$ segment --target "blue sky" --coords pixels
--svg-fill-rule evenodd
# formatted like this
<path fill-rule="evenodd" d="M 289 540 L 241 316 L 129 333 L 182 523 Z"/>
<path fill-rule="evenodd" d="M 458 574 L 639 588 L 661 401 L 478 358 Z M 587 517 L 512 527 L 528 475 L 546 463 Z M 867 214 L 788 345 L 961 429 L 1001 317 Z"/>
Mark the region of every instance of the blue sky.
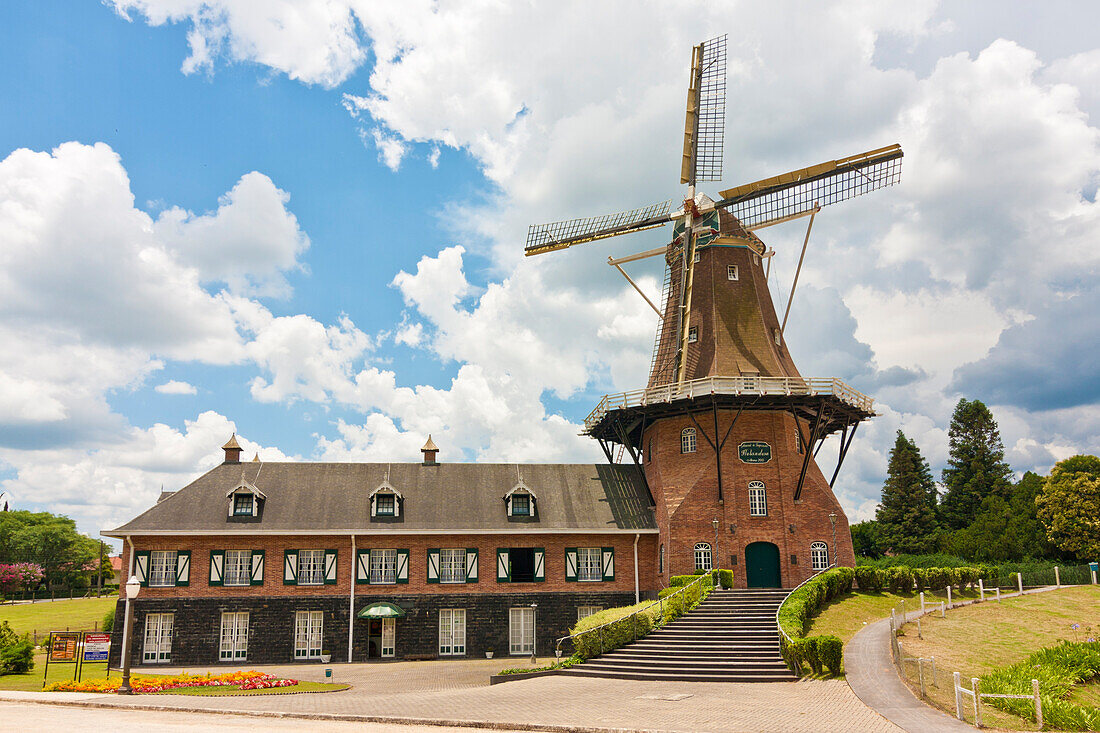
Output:
<path fill-rule="evenodd" d="M 412 461 L 429 431 L 448 460 L 589 461 L 600 456 L 577 426 L 601 394 L 644 384 L 655 322 L 647 307 L 605 263 L 607 257 L 660 245 L 668 234 L 659 230 L 529 261 L 520 255 L 528 223 L 625 209 L 674 196 L 686 67 L 692 42 L 731 33 L 724 186 L 901 141 L 907 153 L 901 186 L 826 211 L 816 222 L 787 338 L 804 375 L 839 377 L 876 397 L 880 415 L 856 442 L 837 491 L 853 520 L 872 515 L 895 431 L 904 428 L 938 470 L 946 457 L 946 426 L 961 395 L 992 404 L 1014 469 L 1045 471 L 1058 458 L 1099 449 L 1096 187 L 1100 179 L 1100 55 L 1089 3 L 943 3 L 792 5 L 632 3 L 593 9 L 582 3 L 377 3 L 360 0 L 257 4 L 219 0 L 4 3 L 0 13 L 0 284 L 0 482 L 18 506 L 64 512 L 89 533 L 118 524 L 215 463 L 230 431 L 267 459 Z M 797 224 L 768 230 L 765 240 L 777 249 L 773 295 L 785 298 L 804 230 Z M 653 293 L 660 273 L 645 264 L 633 270 Z"/>

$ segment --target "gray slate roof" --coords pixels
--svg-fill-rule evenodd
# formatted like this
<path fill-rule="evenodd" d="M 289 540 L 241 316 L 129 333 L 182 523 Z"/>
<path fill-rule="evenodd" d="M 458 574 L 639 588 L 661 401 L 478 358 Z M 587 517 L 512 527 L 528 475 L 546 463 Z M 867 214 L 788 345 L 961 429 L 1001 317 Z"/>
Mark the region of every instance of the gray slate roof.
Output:
<path fill-rule="evenodd" d="M 400 533 L 415 530 L 492 531 L 650 530 L 656 527 L 648 495 L 637 467 L 624 465 L 443 463 L 431 467 L 420 464 L 310 463 L 248 463 L 223 463 L 107 535 L 118 536 L 164 532 L 230 532 L 326 530 Z M 266 495 L 260 520 L 246 523 L 228 520 L 228 492 L 241 483 L 242 471 L 245 480 L 254 484 Z M 402 522 L 371 522 L 369 495 L 386 479 L 403 498 Z M 503 498 L 521 479 L 537 498 L 538 521 L 515 522 L 507 517 Z"/>

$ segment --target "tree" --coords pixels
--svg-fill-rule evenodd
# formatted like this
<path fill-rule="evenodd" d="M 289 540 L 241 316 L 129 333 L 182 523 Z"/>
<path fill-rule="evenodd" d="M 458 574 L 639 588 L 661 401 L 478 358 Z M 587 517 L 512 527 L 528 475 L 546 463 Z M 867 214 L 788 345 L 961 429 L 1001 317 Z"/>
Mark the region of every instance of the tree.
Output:
<path fill-rule="evenodd" d="M 990 496 L 999 496 L 1007 500 L 1011 487 L 1009 480 L 1012 471 L 1004 460 L 1004 449 L 997 424 L 988 408 L 979 400 L 960 399 L 953 414 L 949 432 L 950 449 L 948 465 L 942 472 L 944 491 L 940 512 L 940 522 L 949 529 L 956 530 L 969 526 L 981 512 L 983 501 Z"/>
<path fill-rule="evenodd" d="M 1083 560 L 1100 560 L 1100 458 L 1090 455 L 1077 455 L 1057 463 L 1045 481 L 1042 490 L 1036 498 L 1038 517 L 1046 528 L 1049 539 L 1062 550 L 1072 553 Z"/>
<path fill-rule="evenodd" d="M 0 513 L 0 562 L 30 562 L 42 566 L 47 584 L 64 586 L 87 585 L 90 577 L 98 566 L 99 545 L 96 541 L 76 531 L 75 522 L 71 519 L 46 512 L 34 513 L 23 510 Z"/>
<path fill-rule="evenodd" d="M 860 557 L 879 558 L 883 553 L 881 542 L 879 524 L 874 520 L 867 520 L 850 526 L 855 555 Z"/>
<path fill-rule="evenodd" d="M 922 553 L 930 550 L 935 541 L 935 533 L 937 526 L 935 513 L 936 489 L 927 461 L 923 458 L 918 447 L 899 430 L 894 447 L 891 451 L 887 477 L 883 488 L 881 502 L 876 514 L 876 518 L 880 534 L 880 546 L 896 553 Z"/>
<path fill-rule="evenodd" d="M 992 561 L 1021 560 L 1027 558 L 1056 558 L 1063 555 L 1047 537 L 1046 529 L 1039 520 L 1035 500 L 1043 486 L 1043 477 L 1028 471 L 1013 488 L 1008 499 L 993 495 L 983 500 L 981 511 L 970 526 L 951 533 L 946 550 L 969 560 Z"/>

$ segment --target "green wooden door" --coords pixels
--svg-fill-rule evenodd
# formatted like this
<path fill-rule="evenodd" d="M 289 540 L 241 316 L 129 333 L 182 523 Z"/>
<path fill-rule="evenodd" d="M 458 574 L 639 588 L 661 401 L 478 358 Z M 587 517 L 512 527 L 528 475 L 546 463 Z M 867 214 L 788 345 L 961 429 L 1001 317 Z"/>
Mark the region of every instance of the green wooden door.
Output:
<path fill-rule="evenodd" d="M 747 584 L 749 588 L 781 588 L 780 561 L 779 550 L 776 545 L 768 542 L 756 542 L 748 545 L 745 551 L 745 563 L 747 574 Z"/>

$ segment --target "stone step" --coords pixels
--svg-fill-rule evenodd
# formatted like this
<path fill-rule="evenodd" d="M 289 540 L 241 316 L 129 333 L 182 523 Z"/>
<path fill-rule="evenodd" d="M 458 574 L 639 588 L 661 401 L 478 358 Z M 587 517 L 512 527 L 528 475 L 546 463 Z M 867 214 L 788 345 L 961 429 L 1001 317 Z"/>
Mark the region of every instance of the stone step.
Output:
<path fill-rule="evenodd" d="M 587 665 L 578 665 L 560 673 L 575 676 L 646 681 L 714 682 L 794 682 L 798 679 L 788 671 L 782 672 L 740 673 L 650 672 L 593 669 L 583 670 Z"/>

